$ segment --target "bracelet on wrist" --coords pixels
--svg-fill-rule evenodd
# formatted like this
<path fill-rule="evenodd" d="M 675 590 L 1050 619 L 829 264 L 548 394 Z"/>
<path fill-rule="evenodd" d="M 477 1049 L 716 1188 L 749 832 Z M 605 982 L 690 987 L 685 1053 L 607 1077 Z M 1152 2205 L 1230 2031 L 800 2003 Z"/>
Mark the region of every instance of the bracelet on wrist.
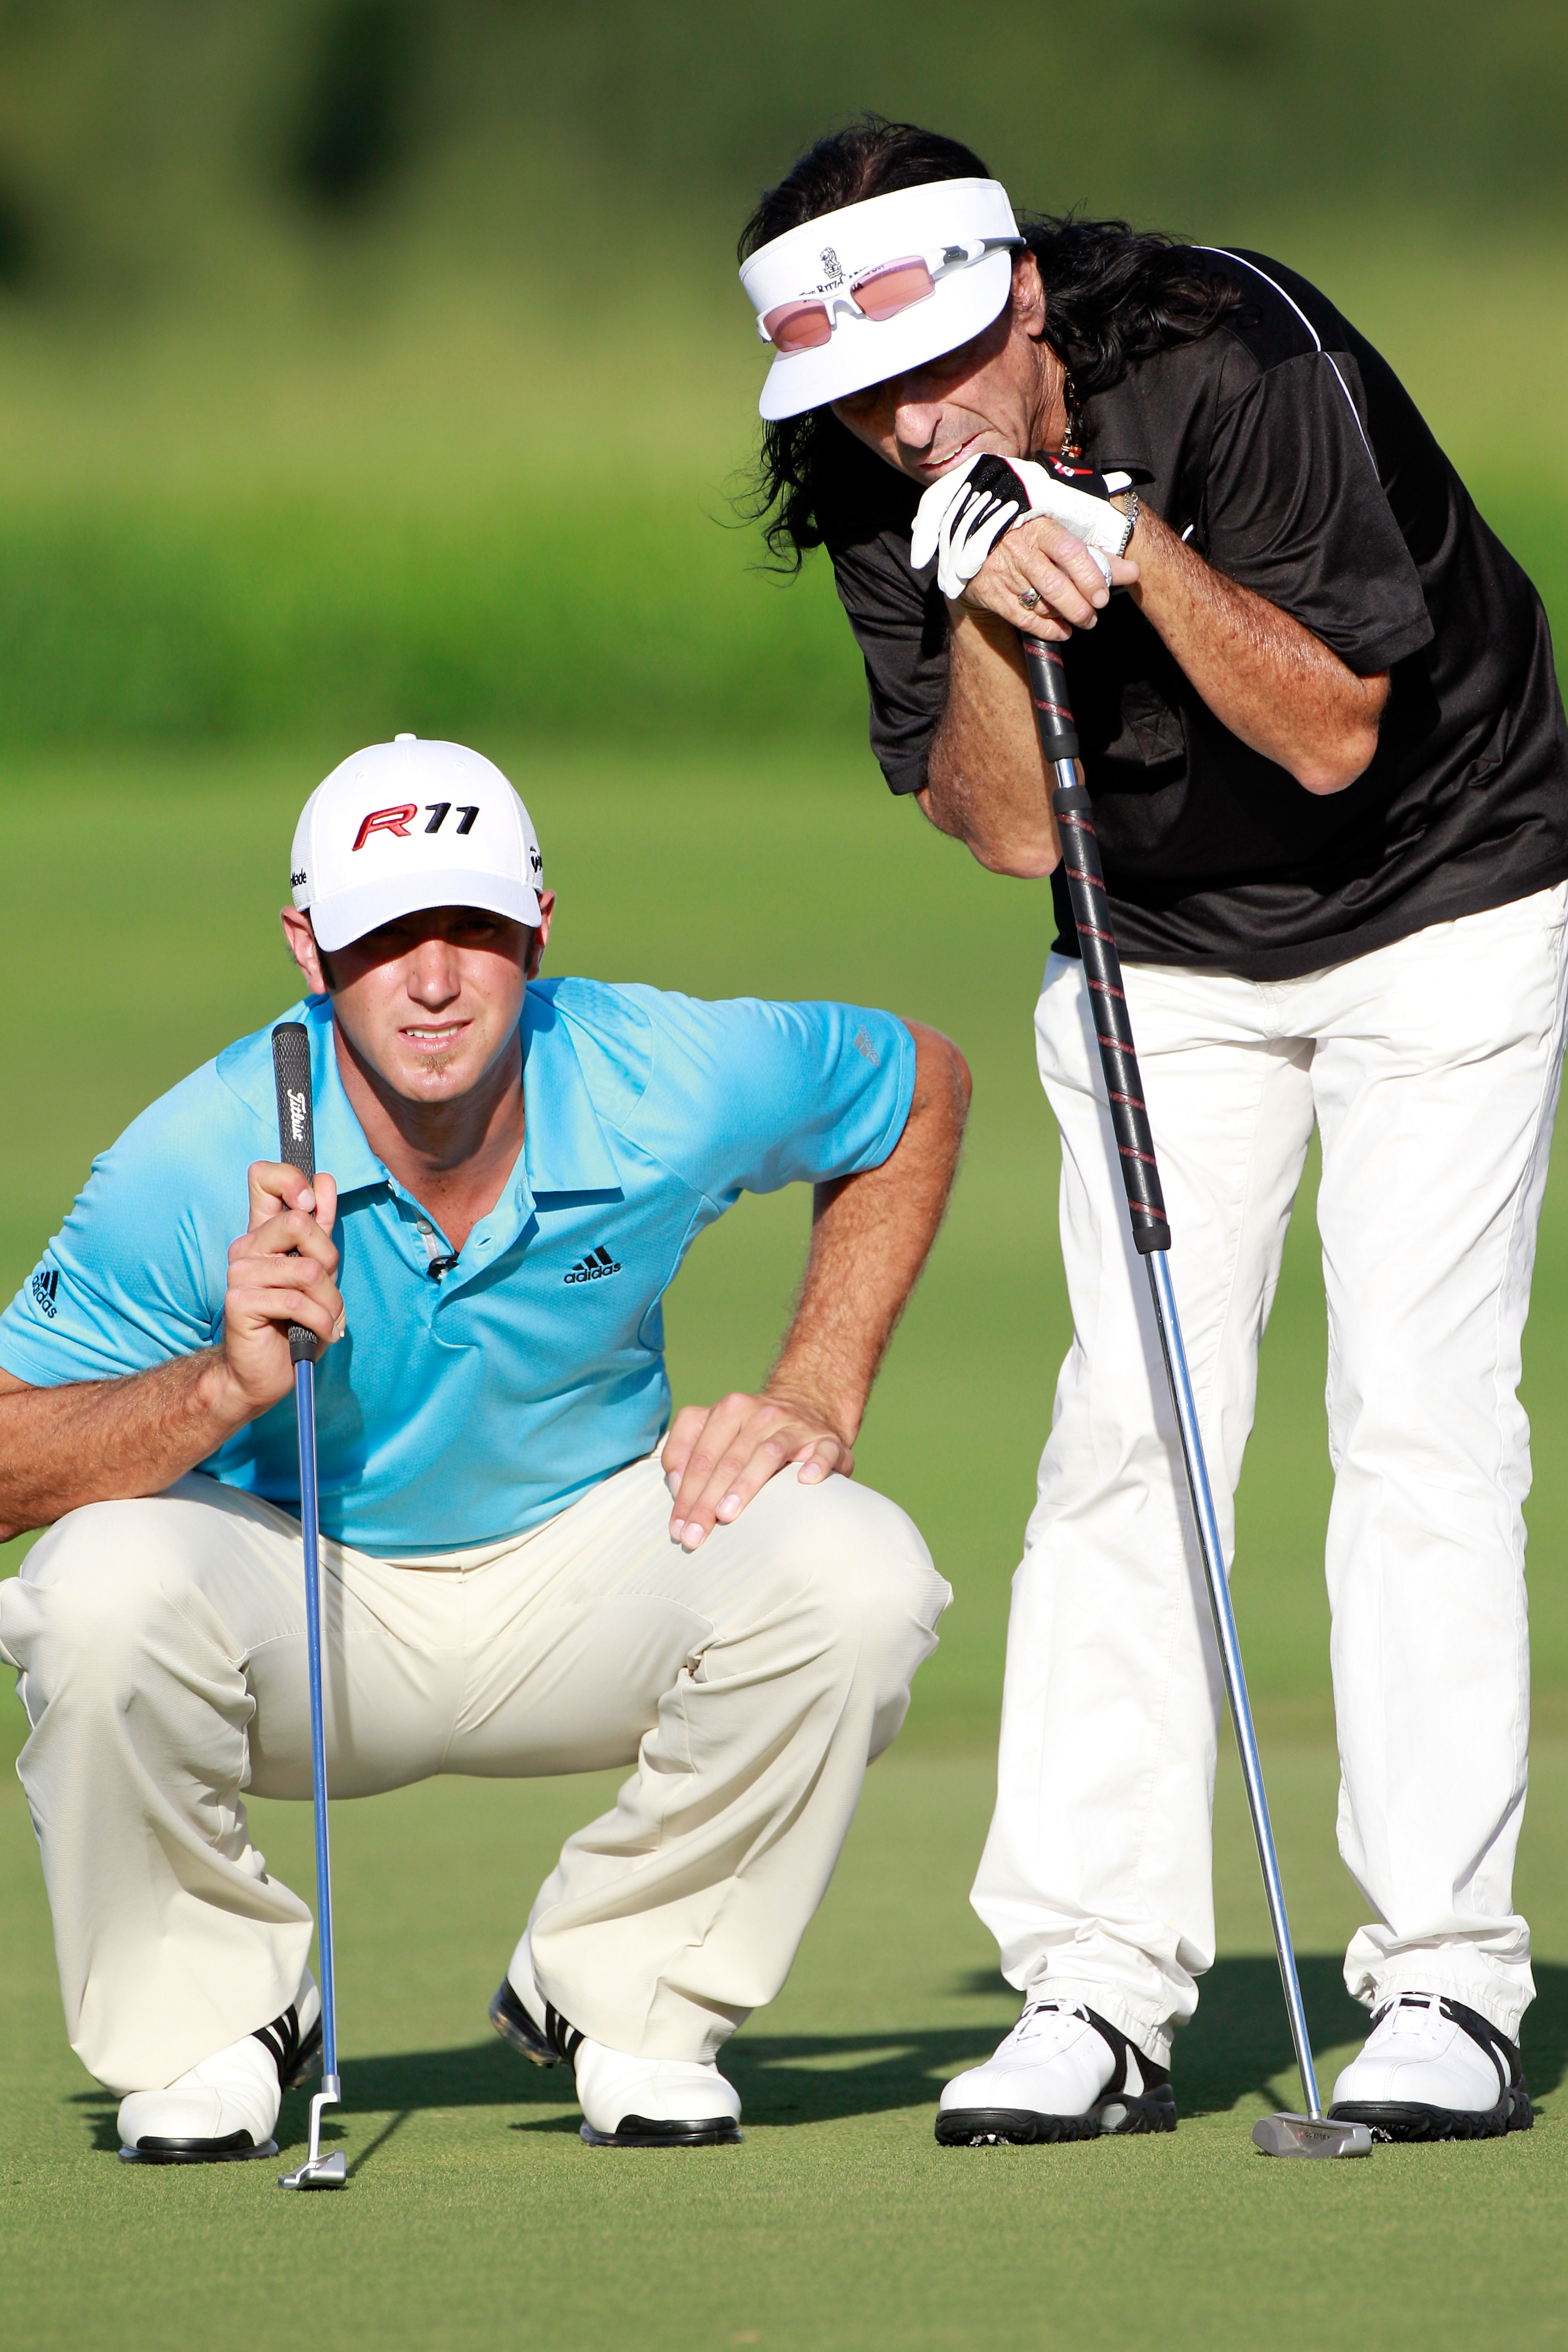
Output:
<path fill-rule="evenodd" d="M 1126 522 L 1126 529 L 1121 548 L 1118 551 L 1120 558 L 1125 556 L 1137 525 L 1141 513 L 1141 505 L 1136 490 L 1130 488 L 1125 494 L 1126 503 L 1122 510 Z"/>

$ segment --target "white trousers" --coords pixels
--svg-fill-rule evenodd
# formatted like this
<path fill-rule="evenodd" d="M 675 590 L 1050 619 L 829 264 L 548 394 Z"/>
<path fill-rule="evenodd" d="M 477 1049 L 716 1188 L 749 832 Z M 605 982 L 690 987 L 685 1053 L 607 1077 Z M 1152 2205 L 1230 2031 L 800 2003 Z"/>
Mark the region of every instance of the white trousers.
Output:
<path fill-rule="evenodd" d="M 702 2060 L 781 1986 L 848 1832 L 867 1763 L 895 1738 L 949 1593 L 911 1521 L 884 1497 L 839 1477 L 804 1489 L 789 1469 L 690 1557 L 669 1540 L 668 1490 L 654 1457 L 632 1465 L 527 1536 L 413 1567 L 322 1544 L 328 1786 L 334 1798 L 362 1797 L 444 1772 L 508 1778 L 635 1765 L 614 1810 L 571 1838 L 530 1916 L 535 1972 L 547 1997 L 589 2036 L 630 2053 Z M 116 2092 L 155 2087 L 282 2011 L 298 1990 L 312 1933 L 307 1905 L 268 1873 L 247 1832 L 245 1793 L 308 1801 L 311 1784 L 301 1539 L 297 1520 L 198 1475 L 154 1499 L 89 1506 L 59 1522 L 0 1591 L 0 1650 L 17 1667 L 33 1731 L 18 1764 L 41 1845 L 69 2039 L 89 2069 Z"/>
<path fill-rule="evenodd" d="M 1517 1398 L 1523 1329 L 1563 1050 L 1565 887 L 1557 887 L 1295 981 L 1262 983 L 1211 972 L 1131 964 L 1125 982 L 1173 1237 L 1170 1260 L 1228 1566 L 1236 1486 L 1254 1415 L 1257 1358 L 1314 1119 L 1322 1136 L 1319 1212 L 1329 1320 L 1328 1424 L 1335 1485 L 1326 1547 L 1340 1761 L 1339 1850 L 1374 1916 L 1349 1945 L 1345 1982 L 1367 2007 L 1417 1987 L 1462 1999 L 1514 2038 L 1532 1991 L 1527 1924 L 1512 1909 L 1511 1870 L 1525 1799 L 1529 1687 L 1522 1507 L 1530 1483 L 1528 1422 Z M 1214 1958 L 1210 1820 L 1223 1688 L 1143 1269 L 1133 1251 L 1081 966 L 1053 956 L 1036 1015 L 1039 1070 L 1062 1137 L 1061 1234 L 1074 1325 L 1012 1602 L 995 1814 L 972 1898 L 1020 1990 L 1090 2003 L 1161 2060 Z"/>

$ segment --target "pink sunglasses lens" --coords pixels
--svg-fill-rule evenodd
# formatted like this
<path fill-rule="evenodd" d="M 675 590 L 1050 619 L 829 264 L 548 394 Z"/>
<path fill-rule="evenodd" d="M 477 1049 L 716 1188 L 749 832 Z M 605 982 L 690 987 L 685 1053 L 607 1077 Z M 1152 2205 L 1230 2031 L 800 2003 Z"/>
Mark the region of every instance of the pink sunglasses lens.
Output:
<path fill-rule="evenodd" d="M 890 261 L 853 282 L 850 289 L 862 312 L 872 320 L 883 320 L 928 298 L 934 290 L 934 280 L 924 260 L 917 257 Z"/>
<path fill-rule="evenodd" d="M 763 315 L 763 324 L 770 340 L 782 355 L 826 344 L 831 335 L 831 320 L 826 306 L 820 303 L 784 305 Z"/>

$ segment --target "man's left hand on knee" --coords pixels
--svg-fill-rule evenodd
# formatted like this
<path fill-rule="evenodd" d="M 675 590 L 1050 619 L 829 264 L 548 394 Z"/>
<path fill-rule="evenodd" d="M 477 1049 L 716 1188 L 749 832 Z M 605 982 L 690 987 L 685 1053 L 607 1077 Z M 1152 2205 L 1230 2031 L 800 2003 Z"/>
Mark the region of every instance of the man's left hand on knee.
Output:
<path fill-rule="evenodd" d="M 730 1393 L 710 1408 L 686 1406 L 676 1414 L 660 1457 L 674 1498 L 669 1534 L 689 1551 L 695 1550 L 714 1526 L 731 1523 L 766 1483 L 786 1465 L 796 1465 L 801 1484 L 819 1483 L 832 1474 L 852 1475 L 854 1457 L 851 1440 L 816 1404 L 782 1391 L 770 1390 L 760 1394 Z"/>

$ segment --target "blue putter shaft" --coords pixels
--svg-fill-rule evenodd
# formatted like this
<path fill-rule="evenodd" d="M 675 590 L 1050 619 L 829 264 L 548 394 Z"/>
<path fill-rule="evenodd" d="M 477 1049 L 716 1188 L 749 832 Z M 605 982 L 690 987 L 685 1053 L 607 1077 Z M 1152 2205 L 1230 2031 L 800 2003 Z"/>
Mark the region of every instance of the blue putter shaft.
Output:
<path fill-rule="evenodd" d="M 315 1445 L 314 1362 L 306 1358 L 295 1366 L 310 1691 L 311 1716 L 312 1782 L 317 1890 L 317 1917 L 322 2009 L 323 2073 L 328 2081 L 336 2083 L 337 2070 L 331 1899 L 322 1681 L 322 1653 L 319 1551 L 319 1509 Z"/>

